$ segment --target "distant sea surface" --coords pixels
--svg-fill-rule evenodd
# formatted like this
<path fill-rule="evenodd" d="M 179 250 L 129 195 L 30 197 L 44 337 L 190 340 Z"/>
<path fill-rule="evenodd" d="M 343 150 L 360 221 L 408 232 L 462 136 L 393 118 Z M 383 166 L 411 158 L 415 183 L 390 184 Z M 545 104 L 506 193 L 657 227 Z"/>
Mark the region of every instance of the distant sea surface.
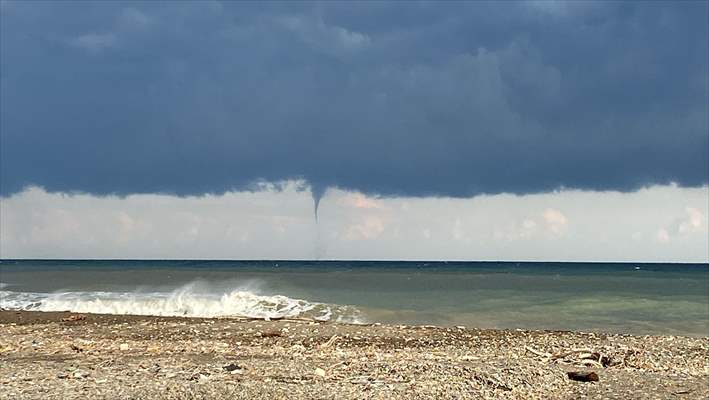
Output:
<path fill-rule="evenodd" d="M 288 261 L 60 260 L 2 260 L 0 264 L 0 306 L 5 309 L 183 316 L 223 317 L 232 316 L 267 317 L 304 317 L 353 323 L 376 322 L 402 324 L 462 325 L 470 327 L 596 331 L 641 334 L 669 334 L 709 336 L 709 264 L 447 262 Z"/>

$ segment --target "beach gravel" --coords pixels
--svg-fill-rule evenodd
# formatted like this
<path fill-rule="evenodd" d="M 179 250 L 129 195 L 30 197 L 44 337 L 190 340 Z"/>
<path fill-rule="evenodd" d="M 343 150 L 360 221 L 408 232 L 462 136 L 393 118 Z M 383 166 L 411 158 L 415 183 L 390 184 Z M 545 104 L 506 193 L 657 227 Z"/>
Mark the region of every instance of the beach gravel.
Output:
<path fill-rule="evenodd" d="M 398 326 L 392 325 L 351 325 L 301 320 L 276 321 L 103 315 L 14 311 L 0 311 L 0 399 L 413 399 L 709 399 L 709 337 L 645 336 L 574 332 L 472 329 L 461 327 Z M 568 377 L 592 376 L 595 372 L 599 381 L 583 382 Z"/>

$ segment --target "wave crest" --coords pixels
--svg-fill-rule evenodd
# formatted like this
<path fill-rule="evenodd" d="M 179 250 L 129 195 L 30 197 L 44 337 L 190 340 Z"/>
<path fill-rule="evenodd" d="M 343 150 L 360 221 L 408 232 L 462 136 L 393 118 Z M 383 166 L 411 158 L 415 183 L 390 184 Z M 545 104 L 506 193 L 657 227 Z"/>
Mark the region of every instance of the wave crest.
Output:
<path fill-rule="evenodd" d="M 327 304 L 292 298 L 282 295 L 262 295 L 249 290 L 238 289 L 222 294 L 207 293 L 195 290 L 195 285 L 189 284 L 171 292 L 152 292 L 148 293 L 126 292 L 82 292 L 72 291 L 53 293 L 39 293 L 0 291 L 0 305 L 6 309 L 44 311 L 66 311 L 105 314 L 121 314 L 167 316 L 204 317 L 241 317 L 270 319 L 283 318 L 310 318 L 323 321 L 330 320 L 351 323 L 360 323 L 360 313 L 357 308 L 350 306 Z"/>

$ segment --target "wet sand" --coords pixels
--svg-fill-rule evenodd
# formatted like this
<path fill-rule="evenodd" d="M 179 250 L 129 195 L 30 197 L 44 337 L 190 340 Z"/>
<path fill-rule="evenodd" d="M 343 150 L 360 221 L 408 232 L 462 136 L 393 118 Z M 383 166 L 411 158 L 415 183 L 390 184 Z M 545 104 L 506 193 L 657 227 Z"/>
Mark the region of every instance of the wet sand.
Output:
<path fill-rule="evenodd" d="M 641 336 L 573 332 L 471 329 L 463 327 L 436 327 L 369 325 L 349 325 L 299 320 L 269 321 L 0 311 L 0 399 L 315 399 L 503 398 L 508 399 L 704 399 L 709 398 L 709 337 Z M 567 372 L 596 372 L 599 382 L 573 382 Z"/>

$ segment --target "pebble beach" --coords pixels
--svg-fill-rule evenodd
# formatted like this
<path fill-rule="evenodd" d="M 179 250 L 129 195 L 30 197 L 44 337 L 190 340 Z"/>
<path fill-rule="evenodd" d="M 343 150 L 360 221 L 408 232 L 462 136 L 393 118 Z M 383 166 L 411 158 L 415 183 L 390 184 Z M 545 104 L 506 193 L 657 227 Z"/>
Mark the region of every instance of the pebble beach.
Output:
<path fill-rule="evenodd" d="M 461 326 L 451 327 L 388 325 L 353 325 L 294 319 L 273 320 L 217 319 L 110 315 L 0 310 L 0 399 L 416 399 L 420 398 L 523 399 L 709 399 L 709 337 L 645 336 L 557 331 L 481 330 Z"/>

